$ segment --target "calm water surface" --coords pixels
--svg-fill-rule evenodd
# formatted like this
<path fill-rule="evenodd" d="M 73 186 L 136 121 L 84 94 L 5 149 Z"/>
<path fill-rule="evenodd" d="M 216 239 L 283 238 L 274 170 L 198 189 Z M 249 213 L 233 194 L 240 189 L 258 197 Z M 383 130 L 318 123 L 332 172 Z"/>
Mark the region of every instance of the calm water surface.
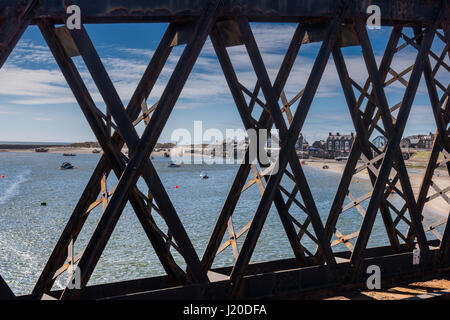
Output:
<path fill-rule="evenodd" d="M 0 273 L 17 295 L 29 293 L 37 279 L 73 210 L 100 157 L 94 154 L 66 157 L 56 154 L 16 153 L 2 152 L 0 156 L 0 175 L 5 175 L 0 180 Z M 201 257 L 232 182 L 238 169 L 238 165 L 184 165 L 180 168 L 167 168 L 167 159 L 155 156 L 153 162 L 197 252 Z M 122 215 L 89 283 L 94 284 L 160 275 L 165 273 L 129 204 Z M 276 211 L 272 207 L 251 262 L 294 257 Z M 340 178 L 338 174 L 303 166 L 324 224 Z M 254 186 L 242 195 L 233 217 L 236 232 L 250 221 L 260 197 L 258 187 Z M 362 221 L 361 215 L 353 208 L 342 215 L 337 228 L 345 235 L 357 231 Z M 75 246 L 75 255 L 84 248 L 100 217 L 101 208 L 92 212 Z M 377 218 L 369 245 L 375 246 L 388 244 L 381 218 Z M 353 182 L 350 190 L 356 198 L 370 191 L 370 185 L 363 180 Z M 234 259 L 229 248 L 216 257 L 215 266 L 231 265 Z M 306 218 L 305 214 L 293 205 L 290 213 L 301 222 Z M 63 161 L 70 161 L 79 168 L 75 170 L 58 170 Z M 291 181 L 283 180 L 282 185 L 290 191 L 293 186 Z M 155 219 L 165 232 L 167 227 L 155 213 Z M 111 176 L 108 180 L 108 186 L 112 188 L 118 180 Z M 314 242 L 305 240 L 304 244 L 311 250 L 315 250 Z M 199 177 L 201 171 L 207 171 L 210 177 L 206 180 Z M 172 250 L 178 263 L 184 267 L 183 259 Z M 55 288 L 62 287 L 66 277 L 55 283 Z M 144 185 L 140 180 L 141 191 L 146 192 Z M 391 199 L 394 203 L 399 201 L 394 194 Z M 40 206 L 41 202 L 46 202 L 48 206 Z M 400 225 L 400 229 L 405 230 L 406 225 Z M 334 248 L 342 251 L 343 246 Z M 238 243 L 242 244 L 243 236 Z"/>

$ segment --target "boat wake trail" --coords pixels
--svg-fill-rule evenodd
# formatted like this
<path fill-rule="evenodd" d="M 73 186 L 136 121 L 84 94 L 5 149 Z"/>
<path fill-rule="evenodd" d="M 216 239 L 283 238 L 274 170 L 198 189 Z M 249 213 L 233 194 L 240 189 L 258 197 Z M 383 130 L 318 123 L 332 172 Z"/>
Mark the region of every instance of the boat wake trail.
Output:
<path fill-rule="evenodd" d="M 6 190 L 4 191 L 3 192 L 0 188 L 0 204 L 4 204 L 5 203 L 13 197 L 18 194 L 18 192 L 20 189 L 20 185 L 28 180 L 31 170 L 25 170 L 25 171 L 18 175 L 15 180 L 11 183 L 10 184 L 6 183 Z"/>

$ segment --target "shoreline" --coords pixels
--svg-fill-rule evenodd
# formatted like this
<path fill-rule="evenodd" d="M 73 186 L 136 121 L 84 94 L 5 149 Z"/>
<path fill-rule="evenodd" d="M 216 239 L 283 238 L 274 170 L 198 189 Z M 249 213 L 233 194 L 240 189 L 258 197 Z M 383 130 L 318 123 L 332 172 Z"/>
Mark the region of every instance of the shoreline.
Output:
<path fill-rule="evenodd" d="M 299 159 L 304 166 L 309 166 L 319 170 L 324 170 L 341 175 L 342 175 L 345 167 L 346 161 L 337 162 L 336 160 L 318 159 Z M 102 148 L 86 147 L 51 146 L 53 147 L 47 147 L 48 151 L 44 153 L 59 154 L 70 153 L 75 155 L 80 154 L 93 154 L 92 151 L 96 149 L 100 151 L 99 155 L 103 154 Z M 440 197 L 426 203 L 424 211 L 443 217 L 448 217 L 450 210 L 450 206 L 445 200 Z M 413 191 L 416 199 L 421 186 L 423 174 L 425 169 L 415 167 L 410 169 L 409 175 Z M 438 177 L 435 173 L 433 180 L 441 189 L 444 189 L 448 184 L 449 179 L 445 173 Z M 13 148 L 0 149 L 1 152 L 36 153 L 34 148 L 30 148 L 16 149 L 17 145 Z M 369 181 L 369 176 L 366 168 L 353 176 L 359 179 Z M 165 151 L 157 151 L 152 152 L 152 156 L 163 156 Z M 201 156 L 201 154 L 194 153 L 193 156 Z M 324 164 L 328 166 L 328 169 L 323 169 Z M 121 151 L 126 152 L 128 148 L 125 148 Z M 399 182 L 398 184 L 399 189 L 401 189 Z M 363 164 L 359 161 L 359 165 Z"/>
<path fill-rule="evenodd" d="M 345 167 L 346 162 L 337 162 L 334 160 L 317 160 L 305 159 L 301 160 L 304 166 L 308 166 L 342 175 Z M 440 197 L 426 203 L 424 210 L 441 217 L 445 217 L 449 216 L 450 206 L 445 200 Z M 414 171 L 422 171 L 420 172 L 409 172 L 409 176 L 414 194 L 417 200 L 417 198 L 423 178 L 424 169 L 413 168 Z M 449 179 L 446 175 L 438 176 L 435 173 L 433 180 L 442 190 L 448 183 Z M 369 175 L 366 168 L 362 171 L 357 173 L 354 177 L 370 181 Z M 401 190 L 400 182 L 397 182 L 397 187 Z M 326 165 L 330 168 L 326 169 L 321 168 Z M 357 164 L 361 165 L 362 161 Z M 433 194 L 434 190 L 430 192 Z"/>
<path fill-rule="evenodd" d="M 34 147 L 32 148 L 10 148 L 0 149 L 0 154 L 1 152 L 10 153 L 22 153 L 53 154 L 60 154 L 69 153 L 77 155 L 80 154 L 93 154 L 93 150 L 97 150 L 101 152 L 97 154 L 103 155 L 103 152 L 101 148 L 89 147 L 78 147 L 56 146 L 51 147 L 44 147 L 49 150 L 46 152 L 36 152 Z M 164 155 L 164 151 L 155 151 L 151 154 L 155 156 Z M 121 152 L 126 152 L 129 150 L 125 147 Z M 41 145 L 36 147 L 42 147 Z"/>

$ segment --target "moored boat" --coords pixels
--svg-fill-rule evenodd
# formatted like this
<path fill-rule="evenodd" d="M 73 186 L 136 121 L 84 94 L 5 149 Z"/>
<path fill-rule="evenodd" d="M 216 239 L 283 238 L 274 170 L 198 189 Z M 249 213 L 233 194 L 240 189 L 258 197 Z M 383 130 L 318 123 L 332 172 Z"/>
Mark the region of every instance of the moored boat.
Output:
<path fill-rule="evenodd" d="M 60 168 L 61 170 L 74 169 L 74 167 L 71 163 L 67 162 L 65 162 L 61 164 Z"/>
<path fill-rule="evenodd" d="M 176 168 L 181 167 L 181 165 L 173 163 L 174 162 L 170 162 L 168 166 L 170 168 Z"/>

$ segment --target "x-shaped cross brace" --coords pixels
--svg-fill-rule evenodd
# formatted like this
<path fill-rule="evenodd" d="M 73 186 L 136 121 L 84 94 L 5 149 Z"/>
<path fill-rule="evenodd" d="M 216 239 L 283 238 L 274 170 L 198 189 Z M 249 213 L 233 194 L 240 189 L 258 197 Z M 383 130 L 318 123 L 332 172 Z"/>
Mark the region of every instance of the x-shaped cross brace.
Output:
<path fill-rule="evenodd" d="M 108 94 L 114 95 L 115 90 L 103 70 L 98 57 L 92 49 L 89 39 L 85 37 L 82 30 L 75 30 L 72 35 L 80 51 L 88 52 L 83 57 L 107 105 L 116 121 L 120 133 L 129 146 L 130 151 L 136 150 L 135 155 L 129 161 L 126 167 L 118 168 L 116 174 L 121 177 L 117 186 L 94 233 L 80 259 L 78 266 L 82 271 L 81 278 L 81 286 L 85 287 L 124 207 L 129 195 L 132 205 L 134 200 L 133 188 L 142 171 L 148 183 L 153 196 L 165 218 L 171 233 L 175 238 L 179 247 L 183 250 L 189 273 L 193 280 L 197 282 L 208 282 L 207 274 L 201 270 L 199 259 L 180 222 L 174 223 L 179 219 L 174 210 L 167 210 L 171 205 L 169 198 L 163 199 L 165 191 L 155 171 L 151 172 L 152 167 L 148 158 L 176 101 L 209 32 L 216 18 L 219 0 L 208 7 L 197 24 L 193 38 L 186 47 L 152 117 L 147 126 L 141 139 L 138 139 L 133 127 L 117 97 L 104 97 Z M 93 116 L 92 122 L 97 121 L 96 129 L 97 137 L 104 148 L 105 154 L 109 154 L 108 160 L 112 161 L 114 154 L 117 163 L 121 163 L 121 156 L 116 148 L 107 144 L 111 144 L 106 132 L 99 132 L 104 124 Z M 70 298 L 77 297 L 82 293 L 77 290 L 65 289 L 61 298 Z M 82 92 L 77 98 L 90 96 L 86 92 Z M 77 85 L 74 91 L 85 86 L 81 84 Z M 63 49 L 58 56 L 64 58 Z M 75 74 L 71 74 L 69 78 L 77 78 Z M 167 251 L 156 250 L 166 255 Z M 137 101 L 139 107 L 143 99 Z M 60 64 L 65 62 L 65 59 L 61 59 Z M 84 112 L 87 118 L 92 117 Z M 145 208 L 140 211 L 145 213 Z M 141 204 L 145 207 L 143 200 Z"/>
<path fill-rule="evenodd" d="M 260 83 L 271 116 L 280 133 L 281 148 L 279 157 L 277 161 L 277 172 L 273 172 L 268 181 L 263 195 L 256 211 L 251 225 L 238 258 L 230 276 L 230 296 L 237 296 L 242 289 L 241 281 L 252 254 L 270 208 L 287 165 L 289 163 L 295 177 L 297 185 L 303 192 L 304 201 L 314 203 L 309 187 L 305 187 L 306 180 L 295 152 L 294 147 L 303 125 L 322 76 L 332 49 L 336 41 L 335 33 L 339 30 L 343 14 L 347 7 L 347 1 L 341 1 L 338 6 L 335 18 L 331 21 L 330 26 L 313 67 L 303 95 L 297 108 L 291 126 L 287 129 L 278 104 L 277 96 L 271 84 L 247 21 L 243 18 L 238 19 L 240 30 L 254 69 Z M 327 260 L 327 251 L 331 256 L 331 262 L 328 266 L 332 269 L 336 266 L 329 243 L 325 243 L 323 230 L 315 229 L 316 235 Z M 309 212 L 311 218 L 317 216 Z"/>

